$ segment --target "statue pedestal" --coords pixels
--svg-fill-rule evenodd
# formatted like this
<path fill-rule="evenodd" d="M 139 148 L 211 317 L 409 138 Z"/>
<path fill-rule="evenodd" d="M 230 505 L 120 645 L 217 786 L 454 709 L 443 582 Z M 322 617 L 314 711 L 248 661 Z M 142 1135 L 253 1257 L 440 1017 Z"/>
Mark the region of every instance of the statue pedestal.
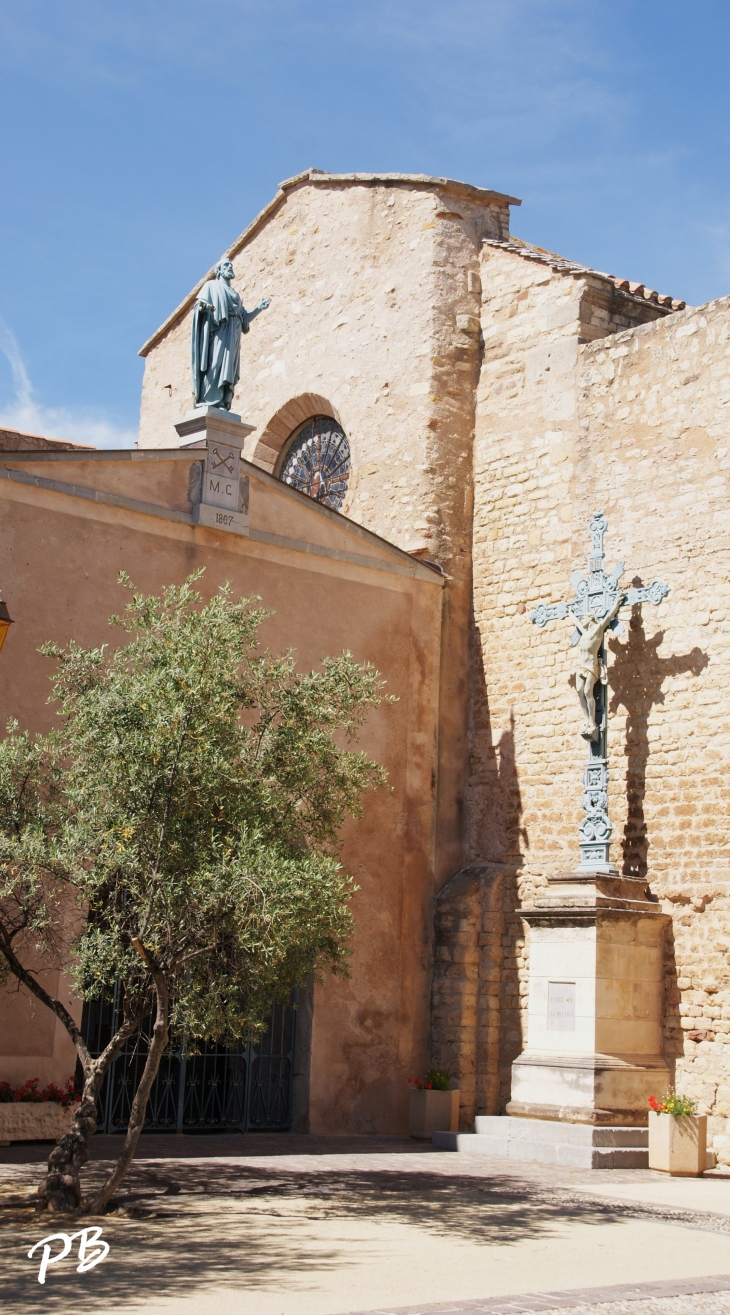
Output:
<path fill-rule="evenodd" d="M 189 494 L 192 503 L 195 523 L 213 529 L 245 536 L 249 535 L 248 496 L 248 479 L 240 474 L 241 450 L 246 437 L 256 427 L 242 422 L 239 416 L 216 407 L 204 406 L 197 408 L 175 426 L 179 436 L 188 440 L 183 446 L 198 449 L 205 453 L 205 460 L 199 464 L 200 473 L 194 488 L 191 482 Z"/>
<path fill-rule="evenodd" d="M 512 1066 L 512 1097 L 505 1116 L 476 1116 L 472 1133 L 433 1133 L 434 1149 L 584 1168 L 623 1169 L 648 1167 L 648 1094 L 663 1094 L 669 1085 L 670 1074 L 661 1053 L 663 988 L 663 937 L 668 918 L 647 895 L 646 882 L 610 874 L 580 871 L 548 879 L 548 890 L 520 912 L 531 927 L 528 1031 L 526 1048 Z"/>
<path fill-rule="evenodd" d="M 510 1116 L 609 1126 L 644 1126 L 648 1121 L 647 1095 L 664 1093 L 671 1078 L 662 1054 L 663 936 L 668 919 L 648 897 L 644 880 L 581 871 L 549 878 L 547 891 L 521 913 L 531 927 L 529 1004 L 527 1045 L 512 1068 L 512 1098 L 506 1110 Z"/>
<path fill-rule="evenodd" d="M 179 422 L 174 425 L 184 447 L 203 446 L 207 440 L 214 439 L 241 449 L 248 434 L 252 433 L 256 427 L 242 421 L 239 415 L 220 408 L 205 405 L 195 408 Z"/>

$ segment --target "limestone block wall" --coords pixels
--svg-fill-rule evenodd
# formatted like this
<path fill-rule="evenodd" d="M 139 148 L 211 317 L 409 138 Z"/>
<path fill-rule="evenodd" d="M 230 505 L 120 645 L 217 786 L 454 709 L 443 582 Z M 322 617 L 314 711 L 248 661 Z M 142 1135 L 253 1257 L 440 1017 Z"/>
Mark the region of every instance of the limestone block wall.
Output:
<path fill-rule="evenodd" d="M 726 299 L 590 342 L 586 306 L 596 302 L 591 278 L 556 281 L 556 275 L 502 252 L 499 275 L 490 284 L 483 268 L 485 357 L 478 394 L 475 449 L 474 577 L 475 619 L 468 836 L 470 862 L 498 861 L 519 868 L 518 897 L 526 902 L 547 873 L 570 869 L 575 864 L 583 749 L 565 623 L 552 622 L 540 633 L 528 620 L 536 601 L 567 598 L 570 571 L 586 569 L 588 520 L 598 507 L 608 516 L 607 566 L 626 561 L 624 585 L 663 577 L 672 591 L 659 610 L 648 605 L 624 616 L 628 633 L 610 641 L 611 687 L 610 754 L 614 860 L 622 870 L 644 876 L 673 921 L 665 943 L 664 1043 L 667 1057 L 676 1061 L 676 1085 L 701 1100 L 722 1151 L 730 1105 L 730 916 L 728 795 L 728 621 L 730 333 L 730 301 Z M 510 932 L 513 907 L 505 907 L 504 982 L 524 1004 L 527 966 L 520 920 Z M 502 1086 L 507 1089 L 509 1056 L 503 1015 Z M 513 1017 L 513 1052 L 522 1049 L 521 1010 Z"/>
<path fill-rule="evenodd" d="M 509 205 L 475 189 L 399 179 L 358 181 L 310 176 L 285 188 L 253 235 L 231 250 L 237 288 L 248 307 L 270 293 L 272 306 L 257 318 L 242 343 L 241 376 L 233 408 L 256 427 L 245 454 L 269 472 L 275 471 L 287 435 L 311 414 L 330 413 L 343 424 L 350 443 L 353 469 L 343 513 L 403 548 L 440 563 L 448 574 L 443 625 L 437 883 L 449 878 L 462 864 L 466 726 L 469 678 L 467 635 L 471 606 L 472 454 L 475 394 L 479 370 L 480 249 L 483 239 L 505 240 L 509 232 Z M 142 398 L 140 446 L 177 446 L 174 423 L 191 408 L 189 348 L 191 305 L 182 308 L 147 352 Z"/>
<path fill-rule="evenodd" d="M 449 1070 L 458 1080 L 460 1091 L 460 1128 L 470 1131 L 476 1113 L 498 1113 L 500 1096 L 500 1040 L 502 1005 L 503 932 L 506 873 L 498 864 L 463 869 L 444 886 L 436 899 L 434 921 L 434 959 L 431 1020 L 431 1053 L 434 1066 Z"/>
<path fill-rule="evenodd" d="M 726 1130 L 730 1107 L 730 805 L 728 699 L 730 668 L 728 471 L 730 458 L 730 298 L 617 337 L 606 351 L 598 343 L 582 352 L 579 455 L 575 510 L 581 519 L 591 498 L 603 505 L 614 532 L 611 548 L 628 563 L 627 582 L 639 568 L 644 576 L 661 575 L 672 589 L 662 608 L 636 611 L 623 642 L 612 641 L 613 812 L 620 864 L 645 876 L 674 924 L 665 951 L 665 1047 L 676 1060 L 676 1085 L 696 1098 L 707 1113 L 723 1159 L 730 1160 Z"/>
<path fill-rule="evenodd" d="M 499 1111 L 510 1098 L 510 1065 L 521 1051 L 526 1030 L 528 929 L 516 912 L 540 876 L 528 865 L 534 818 L 541 817 L 545 839 L 559 829 L 562 806 L 549 778 L 567 747 L 556 722 L 550 730 L 560 737 L 560 752 L 549 761 L 536 727 L 547 721 L 526 680 L 525 607 L 541 582 L 541 570 L 549 574 L 555 562 L 567 562 L 571 510 L 566 508 L 566 487 L 572 476 L 571 438 L 576 406 L 575 376 L 585 281 L 561 274 L 517 254 L 485 245 L 481 270 L 484 353 L 476 405 L 474 461 L 474 641 L 472 645 L 470 759 L 466 821 L 466 855 L 471 864 L 497 863 L 513 876 L 502 887 L 502 944 Z M 554 687 L 556 679 L 547 667 L 540 678 Z"/>
<path fill-rule="evenodd" d="M 248 458 L 271 443 L 271 421 L 293 400 L 311 395 L 330 404 L 346 430 L 352 447 L 353 471 L 344 512 L 403 547 L 427 543 L 435 551 L 444 535 L 449 538 L 448 510 L 460 496 L 453 490 L 464 481 L 463 425 L 471 438 L 478 349 L 473 325 L 479 310 L 478 281 L 467 277 L 478 270 L 480 239 L 508 234 L 508 205 L 490 205 L 431 186 L 306 180 L 287 189 L 262 226 L 239 250 L 232 249 L 236 286 L 249 309 L 264 295 L 272 296 L 272 306 L 255 320 L 242 343 L 241 376 L 233 407 L 257 428 L 245 448 Z M 141 405 L 140 447 L 178 446 L 174 424 L 192 405 L 189 358 L 191 303 L 147 353 Z M 255 458 L 270 469 L 281 442 Z M 467 327 L 457 329 L 457 315 Z"/>
<path fill-rule="evenodd" d="M 467 820 L 469 858 L 523 864 L 530 844 L 527 820 L 540 816 L 541 844 L 551 853 L 560 853 L 563 804 L 552 780 L 557 760 L 569 774 L 568 744 L 575 739 L 565 713 L 572 695 L 561 687 L 556 708 L 533 704 L 526 683 L 525 646 L 536 639 L 525 613 L 558 579 L 562 598 L 573 563 L 573 489 L 578 431 L 578 366 L 583 343 L 664 313 L 656 305 L 619 292 L 608 278 L 577 267 L 567 275 L 544 258 L 524 258 L 513 243 L 485 242 L 481 261 L 483 358 L 477 395 L 474 464 L 475 505 L 473 525 L 474 615 L 469 804 Z M 541 635 L 539 688 L 557 689 L 556 661 L 564 646 L 559 627 Z M 520 770 L 514 765 L 519 740 Z"/>

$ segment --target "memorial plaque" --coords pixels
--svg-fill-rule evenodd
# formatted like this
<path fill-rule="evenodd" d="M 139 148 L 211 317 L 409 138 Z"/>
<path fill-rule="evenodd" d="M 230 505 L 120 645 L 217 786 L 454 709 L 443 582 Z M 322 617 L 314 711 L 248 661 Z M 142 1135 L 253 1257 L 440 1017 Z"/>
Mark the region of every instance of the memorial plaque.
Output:
<path fill-rule="evenodd" d="M 576 987 L 574 982 L 548 982 L 548 1030 L 566 1031 L 575 1032 L 575 1011 Z"/>
<path fill-rule="evenodd" d="M 221 508 L 203 503 L 199 503 L 194 510 L 195 523 L 217 529 L 245 536 L 249 536 L 249 517 L 245 514 L 227 511 Z"/>
<path fill-rule="evenodd" d="M 239 509 L 239 492 L 240 448 L 228 445 L 217 440 L 208 439 L 202 502 L 227 510 L 236 514 Z"/>

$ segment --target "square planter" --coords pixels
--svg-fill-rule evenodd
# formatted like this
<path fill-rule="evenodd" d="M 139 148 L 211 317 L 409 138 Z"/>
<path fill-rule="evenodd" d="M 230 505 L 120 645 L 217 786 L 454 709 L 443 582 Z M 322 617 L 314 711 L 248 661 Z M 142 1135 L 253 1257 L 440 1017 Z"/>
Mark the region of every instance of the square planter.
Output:
<path fill-rule="evenodd" d="M 707 1117 L 693 1115 L 679 1116 L 649 1111 L 649 1168 L 666 1172 L 674 1176 L 700 1176 L 707 1166 Z"/>
<path fill-rule="evenodd" d="M 430 1139 L 434 1131 L 450 1131 L 454 1132 L 458 1130 L 460 1090 L 443 1091 L 428 1089 L 412 1089 L 409 1094 L 409 1135 L 414 1138 Z"/>
<path fill-rule="evenodd" d="M 12 1142 L 24 1140 L 49 1140 L 58 1141 L 65 1132 L 70 1128 L 77 1106 L 64 1107 L 54 1102 L 2 1102 L 0 1106 L 0 1145 L 8 1145 Z"/>

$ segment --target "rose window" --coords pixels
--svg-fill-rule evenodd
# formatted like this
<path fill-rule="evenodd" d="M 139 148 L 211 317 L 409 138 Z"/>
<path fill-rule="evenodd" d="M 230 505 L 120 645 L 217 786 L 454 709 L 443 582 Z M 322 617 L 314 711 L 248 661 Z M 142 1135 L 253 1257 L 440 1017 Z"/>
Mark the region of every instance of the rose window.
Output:
<path fill-rule="evenodd" d="M 317 416 L 305 424 L 298 432 L 285 457 L 279 476 L 282 481 L 328 507 L 338 510 L 342 507 L 347 490 L 351 463 L 348 439 L 342 427 L 331 417 Z"/>

